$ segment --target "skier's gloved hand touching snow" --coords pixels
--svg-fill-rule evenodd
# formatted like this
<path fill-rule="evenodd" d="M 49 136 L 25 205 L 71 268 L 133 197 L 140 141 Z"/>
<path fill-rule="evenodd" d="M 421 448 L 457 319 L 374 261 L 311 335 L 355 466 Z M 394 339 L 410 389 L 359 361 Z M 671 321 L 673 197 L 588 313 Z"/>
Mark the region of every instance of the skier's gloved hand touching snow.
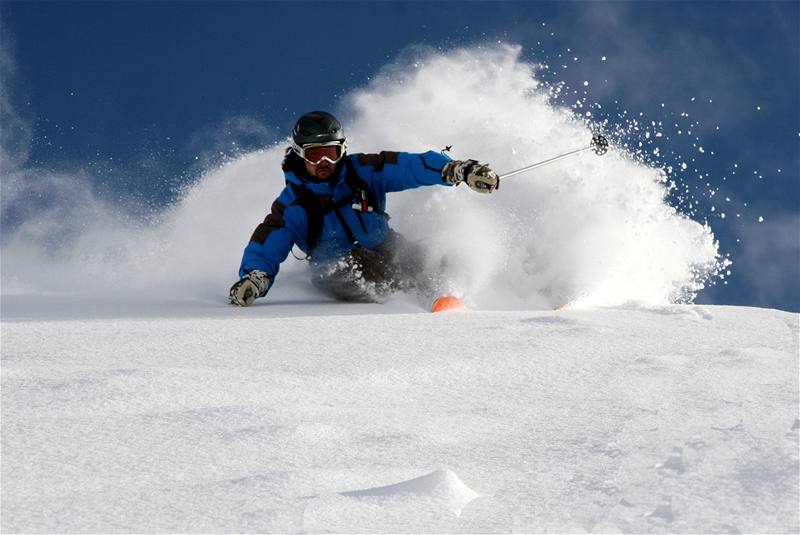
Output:
<path fill-rule="evenodd" d="M 230 303 L 239 306 L 248 306 L 252 304 L 256 298 L 265 296 L 269 288 L 269 277 L 265 272 L 258 270 L 254 270 L 248 273 L 231 287 L 229 295 L 230 299 Z"/>
<path fill-rule="evenodd" d="M 456 160 L 447 163 L 442 170 L 442 177 L 448 182 L 455 185 L 465 182 L 472 189 L 480 193 L 490 193 L 499 187 L 500 180 L 497 174 L 490 168 L 488 164 L 481 164 L 475 160 L 466 160 L 462 161 Z"/>

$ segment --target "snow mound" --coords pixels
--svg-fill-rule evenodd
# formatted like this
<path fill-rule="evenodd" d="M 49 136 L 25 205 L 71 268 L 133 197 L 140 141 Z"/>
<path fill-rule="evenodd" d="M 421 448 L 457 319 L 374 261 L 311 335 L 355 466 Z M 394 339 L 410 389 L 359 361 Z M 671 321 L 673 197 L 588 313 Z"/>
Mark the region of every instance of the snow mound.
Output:
<path fill-rule="evenodd" d="M 343 496 L 362 498 L 367 497 L 388 497 L 402 495 L 419 495 L 431 497 L 458 516 L 466 505 L 480 496 L 480 495 L 464 484 L 458 476 L 450 470 L 440 469 L 430 474 L 406 481 L 386 486 L 353 491 L 341 492 Z"/>
<path fill-rule="evenodd" d="M 481 496 L 464 484 L 454 471 L 440 469 L 429 474 L 390 485 L 342 492 L 336 494 L 307 497 L 301 513 L 303 530 L 314 532 L 372 532 L 423 531 L 452 525 L 452 518 L 458 519 L 467 505 Z"/>

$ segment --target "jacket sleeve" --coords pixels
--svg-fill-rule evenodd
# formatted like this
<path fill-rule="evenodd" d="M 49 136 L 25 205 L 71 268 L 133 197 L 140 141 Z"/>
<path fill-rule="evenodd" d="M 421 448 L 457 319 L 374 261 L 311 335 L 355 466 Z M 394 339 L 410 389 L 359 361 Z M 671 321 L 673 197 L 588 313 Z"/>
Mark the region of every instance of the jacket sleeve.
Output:
<path fill-rule="evenodd" d="M 263 221 L 256 227 L 244 252 L 238 276 L 242 277 L 249 272 L 257 269 L 265 272 L 269 275 L 271 287 L 279 270 L 280 264 L 286 259 L 294 244 L 301 226 L 307 224 L 300 208 L 289 203 L 286 195 L 282 194 L 273 204 L 270 212 Z"/>
<path fill-rule="evenodd" d="M 402 191 L 428 185 L 451 185 L 442 178 L 441 171 L 445 164 L 451 160 L 448 156 L 436 151 L 430 151 L 422 153 L 392 152 L 385 151 L 378 154 L 356 154 L 354 160 L 360 175 L 366 178 L 370 177 L 373 187 L 377 186 L 385 192 Z"/>

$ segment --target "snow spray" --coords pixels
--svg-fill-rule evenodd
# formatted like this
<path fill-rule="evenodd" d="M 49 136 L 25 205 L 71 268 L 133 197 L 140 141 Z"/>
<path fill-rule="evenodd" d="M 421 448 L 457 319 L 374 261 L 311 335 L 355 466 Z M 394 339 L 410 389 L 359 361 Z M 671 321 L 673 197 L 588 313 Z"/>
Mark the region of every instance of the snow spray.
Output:
<path fill-rule="evenodd" d="M 594 306 L 636 301 L 651 304 L 689 302 L 724 266 L 710 228 L 684 216 L 666 202 L 668 191 L 664 174 L 613 148 L 602 158 L 589 154 L 554 163 L 523 179 L 505 181 L 492 195 L 479 195 L 464 187 L 430 187 L 388 195 L 393 228 L 427 246 L 430 270 L 443 273 L 453 292 L 462 295 L 475 308 L 549 308 L 564 302 Z M 119 206 L 99 199 L 80 177 L 20 168 L 4 176 L 3 210 L 18 210 L 24 221 L 2 236 L 3 293 L 67 293 L 151 296 L 223 296 L 236 279 L 241 253 L 254 227 L 263 219 L 284 184 L 280 166 L 286 144 L 279 143 L 210 169 L 172 206 L 146 222 L 123 213 Z M 534 65 L 522 61 L 520 47 L 498 45 L 457 50 L 420 52 L 413 62 L 385 67 L 368 85 L 347 95 L 335 111 L 344 124 L 351 152 L 439 150 L 452 145 L 451 158 L 476 158 L 501 173 L 572 150 L 592 137 L 592 125 L 565 107 L 556 105 L 537 79 Z M 296 289 L 300 299 L 314 293 L 305 276 L 306 264 L 288 257 L 275 285 Z M 51 203 L 36 202 L 35 190 L 47 191 Z"/>

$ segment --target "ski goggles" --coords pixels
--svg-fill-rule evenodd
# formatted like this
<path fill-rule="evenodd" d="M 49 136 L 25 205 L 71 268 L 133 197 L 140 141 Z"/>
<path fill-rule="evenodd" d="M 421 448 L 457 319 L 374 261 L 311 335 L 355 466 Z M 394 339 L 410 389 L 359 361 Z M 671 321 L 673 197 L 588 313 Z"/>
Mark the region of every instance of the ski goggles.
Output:
<path fill-rule="evenodd" d="M 346 145 L 344 141 L 333 141 L 324 143 L 313 143 L 301 145 L 293 144 L 293 149 L 302 159 L 316 166 L 324 160 L 334 164 L 338 162 L 346 152 Z"/>

